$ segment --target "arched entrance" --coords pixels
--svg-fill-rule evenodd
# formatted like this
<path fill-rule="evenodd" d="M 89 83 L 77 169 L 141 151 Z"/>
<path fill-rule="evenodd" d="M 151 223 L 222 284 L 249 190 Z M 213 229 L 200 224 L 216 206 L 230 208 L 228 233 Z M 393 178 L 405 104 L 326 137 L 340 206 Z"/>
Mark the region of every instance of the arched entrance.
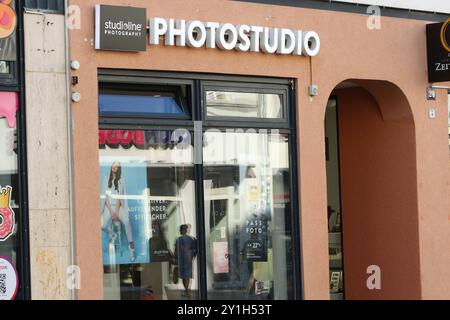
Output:
<path fill-rule="evenodd" d="M 327 169 L 329 234 L 330 250 L 330 287 L 332 299 L 421 299 L 418 222 L 418 206 L 416 162 L 415 128 L 413 116 L 406 97 L 399 88 L 390 82 L 352 79 L 341 83 L 333 90 L 328 104 L 325 118 Z"/>

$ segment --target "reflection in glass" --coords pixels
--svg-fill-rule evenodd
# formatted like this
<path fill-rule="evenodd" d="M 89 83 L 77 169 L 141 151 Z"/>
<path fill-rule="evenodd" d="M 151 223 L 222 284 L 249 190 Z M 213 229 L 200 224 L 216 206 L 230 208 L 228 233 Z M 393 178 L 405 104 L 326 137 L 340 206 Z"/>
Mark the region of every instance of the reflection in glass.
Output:
<path fill-rule="evenodd" d="M 293 294 L 292 262 L 291 201 L 289 171 L 289 142 L 287 136 L 278 134 L 233 132 L 206 132 L 204 146 L 204 179 L 207 264 L 208 299 L 254 300 L 293 299 Z"/>
<path fill-rule="evenodd" d="M 187 116 L 186 111 L 183 107 L 181 90 L 174 89 L 170 91 L 124 91 L 103 89 L 99 95 L 99 111 L 102 116 L 118 116 L 126 114 L 130 116 Z"/>
<path fill-rule="evenodd" d="M 207 109 L 207 117 L 241 117 L 250 118 L 273 119 L 280 119 L 284 117 L 283 112 L 283 108 L 282 95 L 276 94 L 269 94 L 241 92 L 209 91 L 206 92 Z"/>
<path fill-rule="evenodd" d="M 101 210 L 104 275 L 104 291 L 106 299 L 139 300 L 194 299 L 198 298 L 198 273 L 196 265 L 197 245 L 196 239 L 195 188 L 193 171 L 192 146 L 176 146 L 173 131 L 148 131 L 102 130 L 99 132 L 100 142 L 100 206 Z"/>

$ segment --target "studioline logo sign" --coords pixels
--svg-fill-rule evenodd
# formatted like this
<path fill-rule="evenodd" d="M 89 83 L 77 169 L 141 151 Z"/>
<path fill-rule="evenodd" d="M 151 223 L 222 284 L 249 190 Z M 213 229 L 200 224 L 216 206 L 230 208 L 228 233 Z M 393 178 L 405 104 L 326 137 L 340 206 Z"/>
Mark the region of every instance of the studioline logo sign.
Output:
<path fill-rule="evenodd" d="M 234 25 L 230 23 L 204 22 L 196 20 L 168 19 L 155 17 L 149 19 L 149 45 L 159 45 L 162 40 L 166 46 L 174 46 L 198 48 L 206 47 L 211 49 L 215 48 L 223 50 L 233 50 L 245 52 L 262 52 L 270 54 L 278 54 L 302 56 L 316 56 L 320 50 L 320 39 L 318 34 L 313 31 L 294 30 L 283 28 L 243 25 Z M 112 6 L 96 5 L 96 49 L 103 50 L 136 51 L 146 51 L 146 9 Z"/>
<path fill-rule="evenodd" d="M 96 24 L 95 48 L 99 50 L 132 51 L 146 51 L 146 8 L 125 7 L 104 5 L 96 5 L 95 20 Z"/>
<path fill-rule="evenodd" d="M 450 81 L 450 18 L 442 23 L 429 24 L 426 26 L 427 34 L 428 69 L 429 82 L 439 82 Z"/>

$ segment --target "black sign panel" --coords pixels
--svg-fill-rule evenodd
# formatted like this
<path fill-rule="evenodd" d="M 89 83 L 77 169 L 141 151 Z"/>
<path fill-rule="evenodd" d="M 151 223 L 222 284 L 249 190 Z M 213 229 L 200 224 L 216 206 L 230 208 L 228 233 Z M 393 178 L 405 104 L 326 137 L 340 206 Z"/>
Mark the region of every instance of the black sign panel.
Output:
<path fill-rule="evenodd" d="M 439 82 L 450 81 L 450 18 L 444 23 L 429 24 L 426 26 L 427 36 L 428 67 L 428 74 L 429 82 Z"/>
<path fill-rule="evenodd" d="M 123 7 L 121 6 L 96 5 L 96 25 L 95 48 L 99 50 L 128 51 L 146 51 L 147 44 L 146 37 L 146 8 Z"/>
<path fill-rule="evenodd" d="M 268 262 L 268 248 L 267 244 L 268 238 L 268 223 L 266 214 L 259 216 L 254 216 L 249 219 L 247 218 L 245 231 L 249 238 L 248 239 L 245 244 L 245 254 L 247 261 L 252 262 Z"/>
<path fill-rule="evenodd" d="M 15 11 L 15 1 L 11 1 L 7 5 L 5 1 L 0 1 L 0 60 L 11 61 L 17 61 L 16 42 L 16 35 L 17 19 L 17 15 Z"/>

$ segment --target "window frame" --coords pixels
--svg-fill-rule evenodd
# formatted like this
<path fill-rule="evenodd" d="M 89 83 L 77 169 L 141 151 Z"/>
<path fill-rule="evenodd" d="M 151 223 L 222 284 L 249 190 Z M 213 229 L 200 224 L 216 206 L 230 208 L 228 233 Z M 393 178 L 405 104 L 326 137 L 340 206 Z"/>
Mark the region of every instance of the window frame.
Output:
<path fill-rule="evenodd" d="M 220 127 L 229 127 L 227 126 L 237 127 L 242 126 L 247 127 L 270 128 L 289 128 L 290 117 L 288 110 L 288 90 L 285 85 L 267 85 L 263 86 L 251 83 L 228 82 L 222 81 L 205 81 L 201 83 L 202 101 L 202 113 L 205 126 Z M 283 116 L 280 118 L 269 118 L 247 117 L 226 117 L 218 116 L 212 117 L 207 115 L 207 98 L 206 96 L 208 91 L 234 92 L 241 93 L 274 94 L 282 95 L 282 110 Z"/>
<path fill-rule="evenodd" d="M 115 81 L 109 81 L 105 79 L 99 83 L 99 97 L 102 93 L 102 90 L 115 90 L 118 92 L 145 92 L 146 89 L 164 92 L 174 92 L 177 97 L 176 101 L 184 113 L 183 115 L 150 113 L 146 115 L 140 114 L 131 114 L 127 115 L 127 112 L 117 112 L 116 114 L 102 115 L 99 110 L 99 119 L 103 122 L 111 124 L 118 123 L 135 122 L 138 118 L 141 122 L 150 119 L 159 119 L 163 121 L 167 120 L 172 121 L 176 120 L 181 121 L 191 121 L 192 117 L 192 103 L 190 103 L 189 99 L 192 95 L 192 83 L 174 82 L 170 82 L 162 84 L 161 83 L 143 82 L 137 82 L 131 83 Z M 187 88 L 191 88 L 190 92 L 186 92 L 186 101 L 184 101 L 181 86 L 186 86 Z M 166 90 L 169 85 L 174 90 Z"/>

